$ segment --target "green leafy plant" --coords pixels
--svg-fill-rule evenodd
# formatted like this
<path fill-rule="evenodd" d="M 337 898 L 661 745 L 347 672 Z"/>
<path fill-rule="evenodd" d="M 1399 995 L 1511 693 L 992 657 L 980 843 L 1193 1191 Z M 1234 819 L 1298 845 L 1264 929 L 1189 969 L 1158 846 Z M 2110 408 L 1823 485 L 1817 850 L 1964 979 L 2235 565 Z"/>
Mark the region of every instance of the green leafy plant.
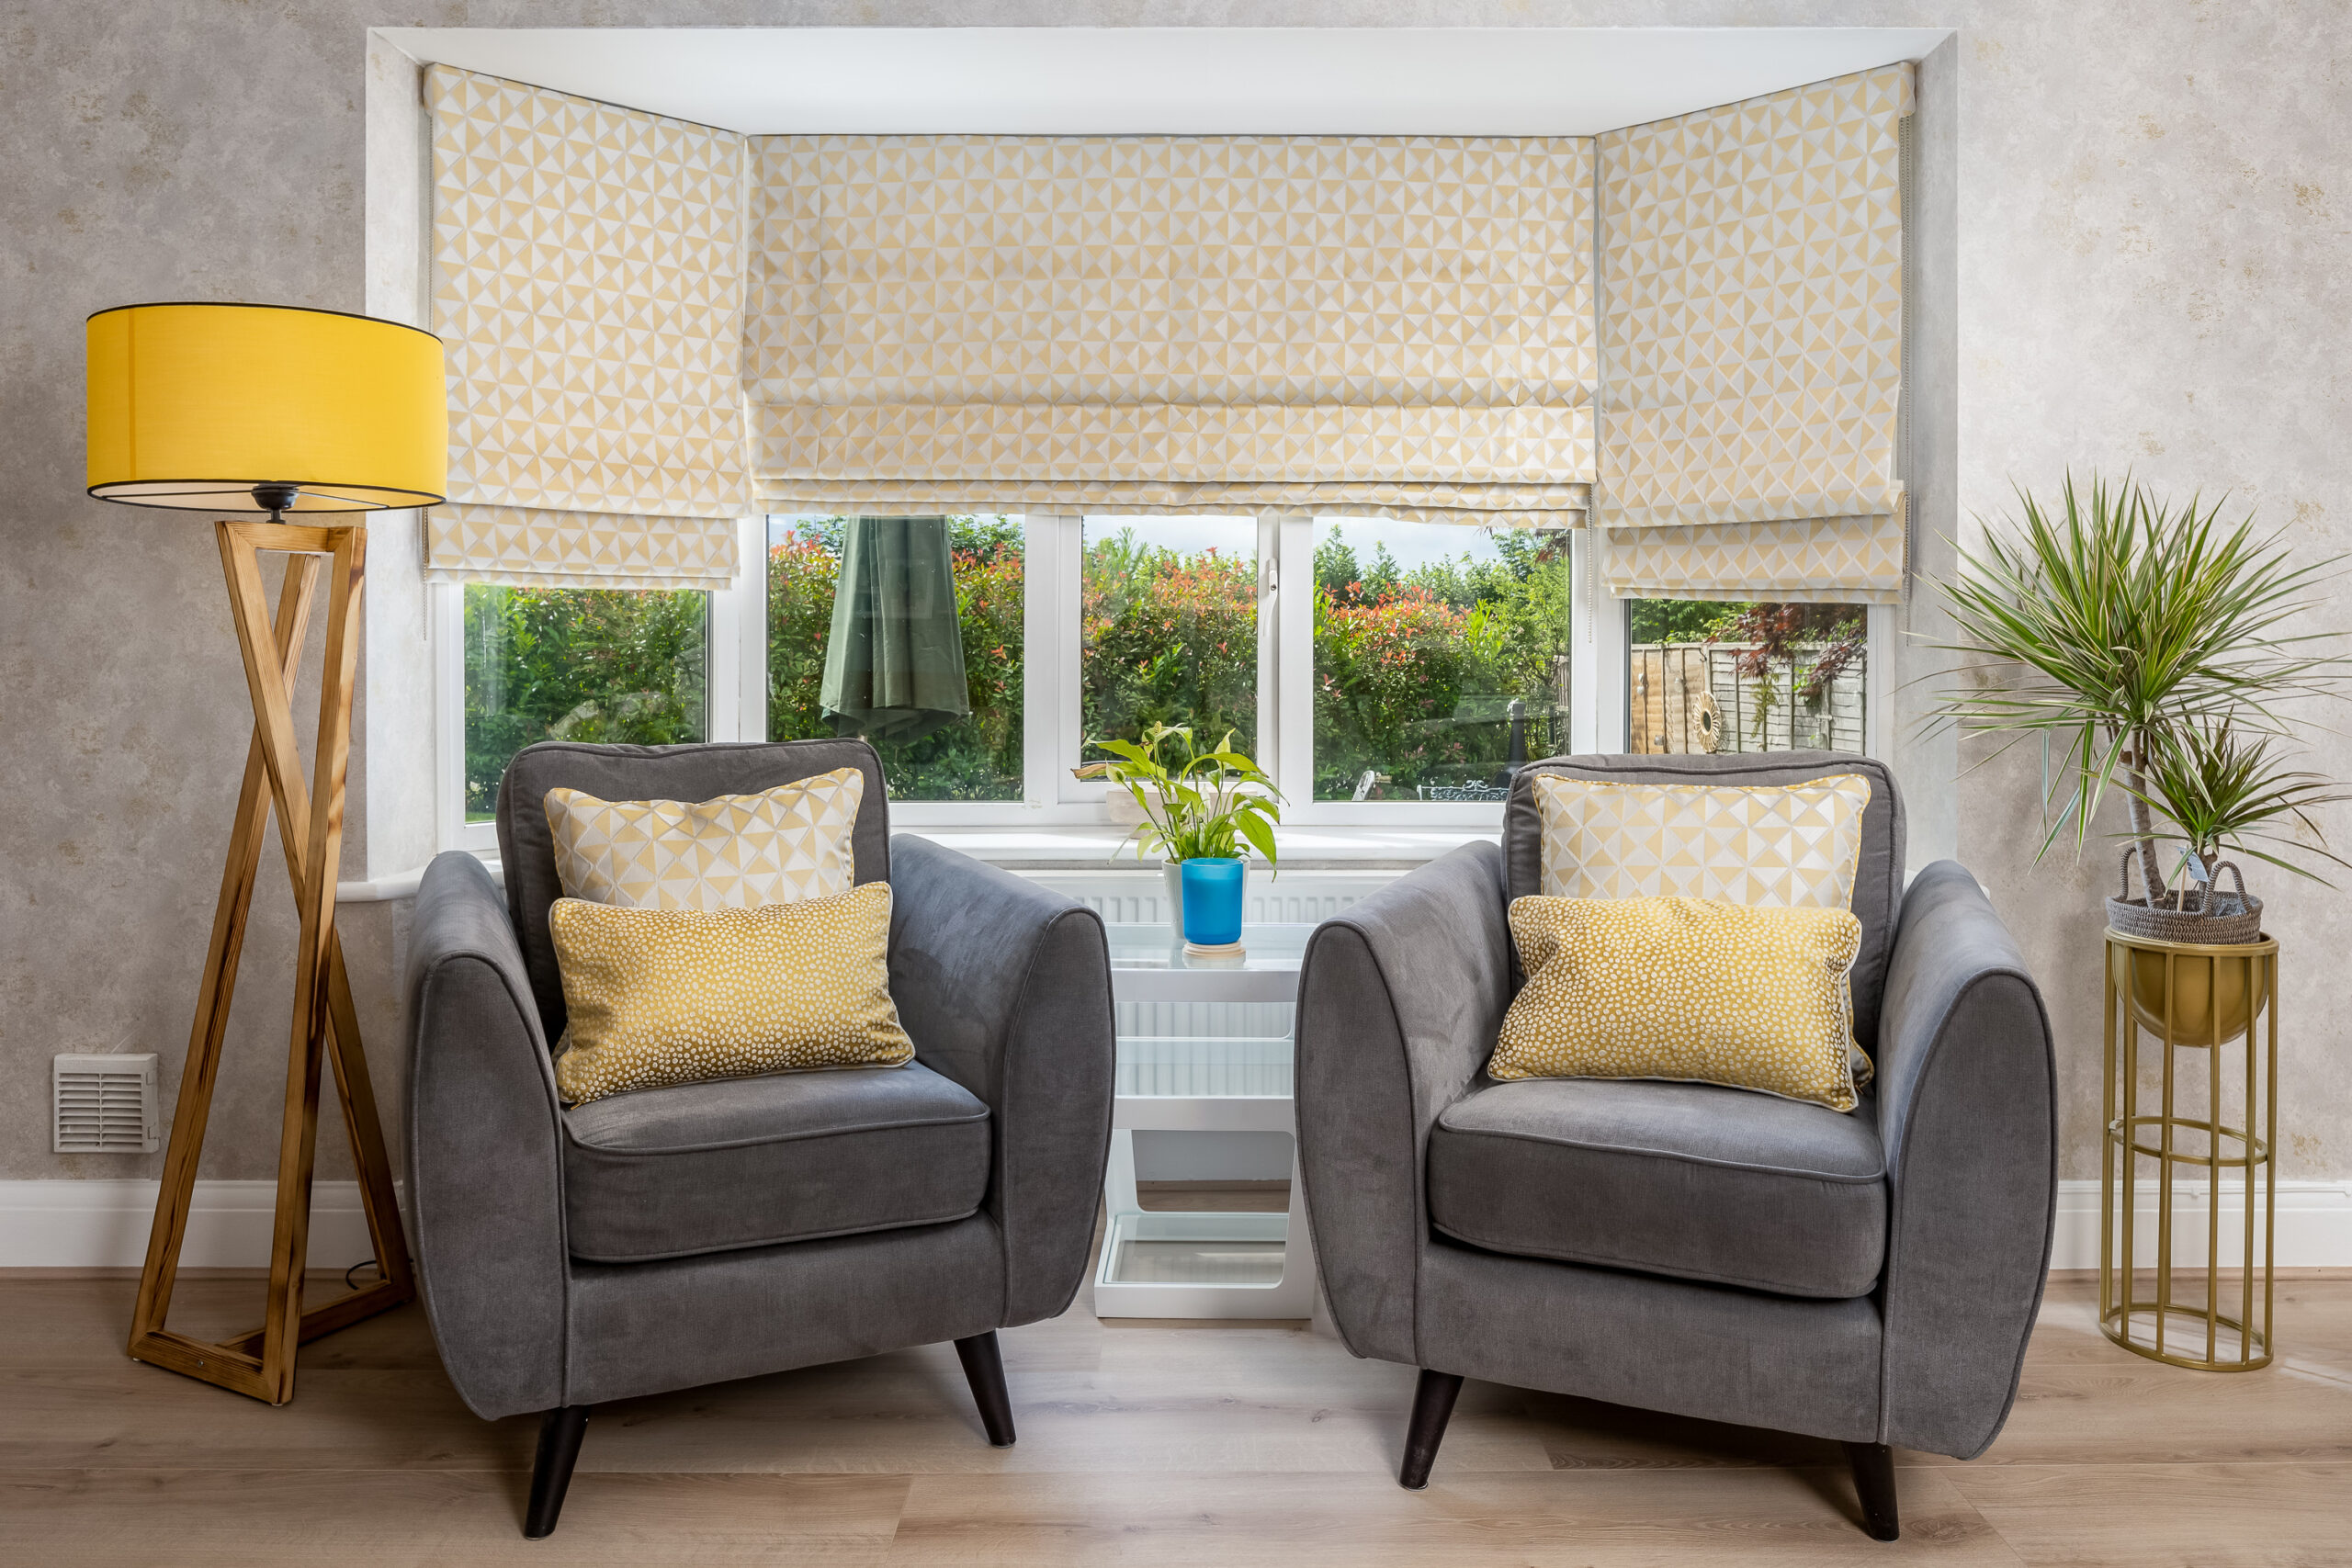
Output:
<path fill-rule="evenodd" d="M 2086 495 L 2068 476 L 2054 513 L 2020 489 L 2021 516 L 1989 531 L 1981 553 L 1963 552 L 1960 581 L 1939 583 L 1959 632 L 1944 648 L 1980 660 L 1936 702 L 1943 716 L 1974 731 L 2040 739 L 2060 758 L 2059 781 L 2049 789 L 2041 855 L 2070 829 L 2079 855 L 2108 787 L 2120 782 L 2127 799 L 2130 830 L 2152 905 L 2166 892 L 2156 845 L 2176 838 L 2207 867 L 2218 847 L 2238 848 L 2260 826 L 2291 818 L 2316 834 L 2305 809 L 2333 797 L 2317 776 L 2287 769 L 2270 744 L 2290 735 L 2280 706 L 2291 699 L 2342 695 L 2348 665 L 2329 632 L 2291 632 L 2288 623 L 2317 604 L 2317 591 L 2342 558 L 2293 566 L 2276 532 L 2257 536 L 2252 516 L 2226 528 L 2218 507 L 2161 502 L 2127 476 L 2117 485 L 2093 478 Z M 2293 863 L 2251 849 L 2259 858 L 2301 872 Z"/>
<path fill-rule="evenodd" d="M 1238 857 L 1244 841 L 1272 864 L 1277 858 L 1272 829 L 1280 818 L 1280 792 L 1250 757 L 1231 749 L 1231 730 L 1207 750 L 1195 747 L 1192 728 L 1155 723 L 1145 729 L 1139 742 L 1108 739 L 1094 743 L 1117 758 L 1103 768 L 1113 786 L 1128 789 L 1145 818 L 1128 838 L 1142 851 L 1156 851 L 1166 861 Z M 1163 759 L 1170 742 L 1178 743 L 1182 755 L 1171 764 Z"/>
<path fill-rule="evenodd" d="M 2295 853 L 2318 856 L 2341 866 L 2352 863 L 2325 847 L 2323 834 L 2309 814 L 2312 807 L 2352 798 L 2333 781 L 2314 772 L 2290 770 L 2271 755 L 2273 736 L 2242 737 L 2226 721 L 2210 729 L 2192 724 L 2165 726 L 2153 732 L 2141 798 L 2177 828 L 2182 849 L 2175 870 L 2193 860 L 2209 876 L 2225 853 L 2244 854 L 2297 874 L 2323 881 L 2304 866 L 2256 846 L 2264 841 Z"/>

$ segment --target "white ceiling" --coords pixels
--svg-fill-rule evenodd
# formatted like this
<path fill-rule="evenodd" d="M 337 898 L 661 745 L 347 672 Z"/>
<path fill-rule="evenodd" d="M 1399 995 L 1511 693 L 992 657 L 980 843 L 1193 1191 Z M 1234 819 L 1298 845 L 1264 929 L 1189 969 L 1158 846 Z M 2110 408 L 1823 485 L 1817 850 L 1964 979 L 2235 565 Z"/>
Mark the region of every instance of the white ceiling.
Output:
<path fill-rule="evenodd" d="M 1580 135 L 1661 118 L 1928 53 L 1950 33 L 1940 28 L 385 28 L 379 33 L 419 62 L 440 62 L 748 133 L 802 132 Z"/>

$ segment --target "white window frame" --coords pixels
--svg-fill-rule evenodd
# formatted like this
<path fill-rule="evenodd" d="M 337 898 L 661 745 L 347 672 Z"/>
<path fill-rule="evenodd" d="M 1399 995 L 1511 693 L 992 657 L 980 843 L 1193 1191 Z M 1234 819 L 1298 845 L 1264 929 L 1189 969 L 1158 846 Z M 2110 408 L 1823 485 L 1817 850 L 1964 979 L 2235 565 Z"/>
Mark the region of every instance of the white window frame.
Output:
<path fill-rule="evenodd" d="M 1080 616 L 1084 519 L 1075 513 L 1023 515 L 1024 613 L 1023 798 L 1016 802 L 893 801 L 892 821 L 903 827 L 1085 827 L 1109 824 L 1104 785 L 1073 779 L 1082 746 Z M 1317 802 L 1313 797 L 1313 561 L 1317 517 L 1310 513 L 1268 513 L 1258 517 L 1258 721 L 1261 757 L 1285 796 L 1284 829 L 1496 829 L 1501 822 L 1499 803 Z M 762 739 L 766 733 L 766 563 L 769 518 L 763 514 L 739 519 L 739 572 L 731 584 L 710 592 L 707 663 L 707 739 L 715 742 Z M 1580 529 L 1572 537 L 1570 750 L 1580 754 L 1624 750 L 1627 704 L 1624 603 L 1597 585 L 1597 536 Z M 438 582 L 429 587 L 436 701 L 435 766 L 440 843 L 446 848 L 496 853 L 494 824 L 464 821 L 463 586 Z M 1865 623 L 1869 668 L 1864 755 L 1883 755 L 1888 731 L 1891 615 L 1873 604 Z"/>

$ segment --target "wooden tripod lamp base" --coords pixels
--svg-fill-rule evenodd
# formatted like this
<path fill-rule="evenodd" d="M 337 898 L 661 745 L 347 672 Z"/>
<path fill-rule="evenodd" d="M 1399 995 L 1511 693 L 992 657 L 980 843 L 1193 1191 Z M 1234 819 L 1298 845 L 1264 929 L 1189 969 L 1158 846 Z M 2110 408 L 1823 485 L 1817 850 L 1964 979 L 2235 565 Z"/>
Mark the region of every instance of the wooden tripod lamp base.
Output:
<path fill-rule="evenodd" d="M 298 1345 L 411 1299 L 415 1288 L 334 920 L 364 573 L 365 529 L 287 523 L 286 518 L 429 506 L 446 499 L 448 447 L 444 354 L 438 339 L 416 327 L 331 310 L 269 305 L 171 302 L 98 310 L 86 321 L 87 494 L 130 506 L 264 513 L 268 520 L 214 524 L 254 720 L 129 1343 L 130 1356 L 277 1404 L 292 1397 Z M 300 919 L 266 1323 L 227 1342 L 202 1342 L 166 1327 L 262 850 L 274 814 Z M 304 1311 L 303 1290 L 322 1062 L 331 1062 L 382 1280 Z M 312 776 L 303 773 L 289 697 L 322 562 L 328 573 L 325 648 Z M 258 561 L 264 552 L 288 557 L 274 617 Z"/>
<path fill-rule="evenodd" d="M 291 1399 L 298 1345 L 413 1299 L 413 1277 L 334 920 L 366 538 L 365 529 L 221 520 L 215 526 L 255 716 L 129 1344 L 130 1356 L 277 1404 Z M 274 815 L 300 913 L 298 967 L 279 1156 L 266 1317 L 263 1326 L 221 1343 L 199 1341 L 165 1327 L 265 836 Z M 322 1060 L 330 1061 L 358 1174 L 363 1207 L 382 1280 L 305 1311 L 302 1301 Z M 326 642 L 312 780 L 303 780 L 288 695 L 323 559 L 329 574 Z M 258 564 L 261 552 L 286 553 L 288 561 L 273 621 Z"/>

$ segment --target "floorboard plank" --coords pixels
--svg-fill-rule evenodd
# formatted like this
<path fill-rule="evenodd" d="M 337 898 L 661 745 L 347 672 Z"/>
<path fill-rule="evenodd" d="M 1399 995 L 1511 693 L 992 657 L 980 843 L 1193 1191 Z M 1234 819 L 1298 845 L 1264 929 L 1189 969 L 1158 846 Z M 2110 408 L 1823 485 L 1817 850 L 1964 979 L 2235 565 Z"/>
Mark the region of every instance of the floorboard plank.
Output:
<path fill-rule="evenodd" d="M 2336 1568 L 2352 1561 L 2352 1464 L 2180 1463 L 2133 1465 L 2008 1465 L 1949 1471 L 1949 1481 L 2033 1568 Z"/>
<path fill-rule="evenodd" d="M 1001 1336 L 1022 1440 L 1008 1451 L 987 1447 L 951 1348 L 939 1345 L 604 1407 L 592 1423 L 554 1553 L 522 1542 L 517 1523 L 536 1427 L 528 1416 L 487 1424 L 466 1412 L 439 1368 L 422 1311 L 407 1306 L 306 1349 L 295 1403 L 277 1410 L 127 1359 L 121 1349 L 135 1280 L 0 1277 L 0 1562 L 266 1567 L 353 1556 L 379 1562 L 802 1563 L 1405 1564 L 1579 1568 L 1696 1563 L 2247 1564 L 2352 1564 L 2352 1278 L 2280 1283 L 2281 1361 L 2267 1371 L 2220 1377 L 2164 1367 L 2118 1350 L 2097 1334 L 2090 1281 L 2052 1285 L 2007 1430 L 1977 1461 L 1899 1453 L 1905 1540 L 1890 1548 L 1864 1538 L 1839 1452 L 1826 1443 L 1479 1382 L 1466 1384 L 1428 1493 L 1408 1495 L 1394 1483 L 1413 1369 L 1359 1359 L 1300 1323 L 1100 1323 L 1080 1301 L 1062 1316 Z M 256 1280 L 191 1278 L 175 1320 L 193 1332 L 228 1332 L 251 1317 Z"/>
<path fill-rule="evenodd" d="M 0 1474 L 6 1562 L 51 1567 L 250 1568 L 271 1563 L 365 1562 L 375 1568 L 562 1563 L 569 1568 L 638 1568 L 659 1561 L 717 1568 L 736 1564 L 876 1564 L 886 1558 L 908 1487 L 905 1477 L 672 1474 L 598 1477 L 594 1485 L 574 1485 L 553 1539 L 533 1543 L 520 1534 L 527 1473 L 356 1472 L 320 1468 L 233 1472 L 202 1471 L 10 1472 Z"/>
<path fill-rule="evenodd" d="M 2019 1561 L 1941 1475 L 1928 1472 L 1904 1488 L 1905 1540 L 1891 1546 L 1865 1537 L 1843 1472 L 1760 1469 L 1708 1475 L 1685 1471 L 1446 1474 L 1441 1472 L 1423 1493 L 1406 1492 L 1386 1476 L 1343 1473 L 1124 1472 L 915 1477 L 888 1561 L 896 1568 L 1091 1568 L 1098 1564 L 1293 1568 L 1301 1563 L 1347 1563 L 1352 1568 L 1403 1568 L 1407 1565 L 1679 1568 L 1723 1564 L 1809 1568 L 1927 1562 L 2018 1568 Z"/>

